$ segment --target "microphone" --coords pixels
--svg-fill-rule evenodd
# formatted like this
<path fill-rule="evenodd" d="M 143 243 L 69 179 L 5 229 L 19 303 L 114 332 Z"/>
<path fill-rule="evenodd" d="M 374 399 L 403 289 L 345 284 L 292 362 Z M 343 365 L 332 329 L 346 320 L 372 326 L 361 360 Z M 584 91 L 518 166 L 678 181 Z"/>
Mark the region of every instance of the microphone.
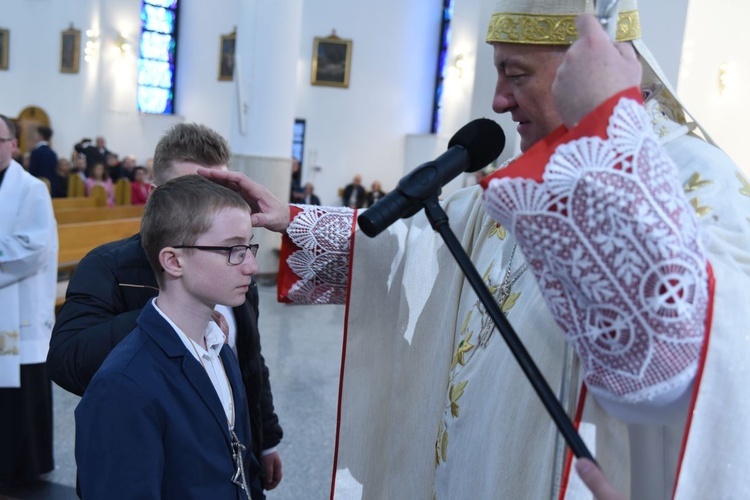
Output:
<path fill-rule="evenodd" d="M 367 236 L 374 237 L 399 219 L 411 217 L 421 209 L 423 201 L 440 193 L 443 186 L 463 172 L 475 172 L 486 166 L 500 155 L 505 145 L 505 135 L 497 123 L 489 119 L 481 118 L 473 121 L 461 128 L 449 141 L 448 150 L 436 159 L 419 166 L 400 180 L 397 187 L 376 203 L 358 216 L 359 226 Z"/>

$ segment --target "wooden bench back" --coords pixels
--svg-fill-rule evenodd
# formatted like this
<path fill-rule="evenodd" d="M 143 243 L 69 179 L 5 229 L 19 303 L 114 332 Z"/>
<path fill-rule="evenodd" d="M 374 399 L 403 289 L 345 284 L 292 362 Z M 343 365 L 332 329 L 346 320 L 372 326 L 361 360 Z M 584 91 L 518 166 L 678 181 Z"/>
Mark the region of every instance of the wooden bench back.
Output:
<path fill-rule="evenodd" d="M 115 187 L 115 205 L 132 205 L 132 194 L 131 183 L 129 179 L 122 177 L 116 182 Z"/>
<path fill-rule="evenodd" d="M 105 221 L 109 220 L 142 217 L 144 205 L 127 205 L 125 206 L 103 207 L 69 208 L 62 208 L 55 211 L 55 216 L 58 224 L 67 224 L 85 222 Z"/>
<path fill-rule="evenodd" d="M 131 236 L 139 232 L 141 220 L 140 217 L 104 221 L 58 224 L 58 238 L 59 242 L 58 269 L 68 269 L 75 266 L 89 251 L 103 244 Z"/>
<path fill-rule="evenodd" d="M 68 181 L 68 192 L 67 194 L 68 198 L 81 197 L 85 197 L 85 187 L 84 182 L 80 175 L 76 174 L 70 174 Z"/>

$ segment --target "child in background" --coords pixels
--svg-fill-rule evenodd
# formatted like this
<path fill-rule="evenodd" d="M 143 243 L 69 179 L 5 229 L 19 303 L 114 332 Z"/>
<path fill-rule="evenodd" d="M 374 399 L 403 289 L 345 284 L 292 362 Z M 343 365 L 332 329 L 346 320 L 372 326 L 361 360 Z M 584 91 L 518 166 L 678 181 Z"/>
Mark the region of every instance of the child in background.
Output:
<path fill-rule="evenodd" d="M 131 185 L 131 203 L 134 205 L 145 205 L 147 201 L 151 188 L 150 184 L 146 182 L 146 175 L 147 173 L 145 168 L 141 166 L 136 166 L 133 170 L 133 181 Z"/>
<path fill-rule="evenodd" d="M 106 193 L 107 206 L 114 206 L 115 202 L 114 197 L 114 186 L 112 180 L 105 169 L 104 164 L 100 163 L 96 163 L 92 167 L 90 175 L 84 182 L 86 196 L 91 196 L 91 193 L 94 186 L 102 186 Z"/>

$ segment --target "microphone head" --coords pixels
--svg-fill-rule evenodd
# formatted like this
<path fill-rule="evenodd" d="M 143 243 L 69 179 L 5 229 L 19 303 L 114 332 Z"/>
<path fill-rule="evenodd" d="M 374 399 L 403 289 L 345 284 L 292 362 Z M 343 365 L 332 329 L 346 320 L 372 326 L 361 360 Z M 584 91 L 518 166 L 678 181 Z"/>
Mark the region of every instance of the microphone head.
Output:
<path fill-rule="evenodd" d="M 497 158 L 503 150 L 505 145 L 505 136 L 503 131 L 499 125 L 491 119 L 481 118 L 472 121 L 461 128 L 450 140 L 448 146 L 450 148 L 457 145 L 463 147 L 467 152 L 472 162 L 465 172 L 474 172 L 483 168 Z"/>

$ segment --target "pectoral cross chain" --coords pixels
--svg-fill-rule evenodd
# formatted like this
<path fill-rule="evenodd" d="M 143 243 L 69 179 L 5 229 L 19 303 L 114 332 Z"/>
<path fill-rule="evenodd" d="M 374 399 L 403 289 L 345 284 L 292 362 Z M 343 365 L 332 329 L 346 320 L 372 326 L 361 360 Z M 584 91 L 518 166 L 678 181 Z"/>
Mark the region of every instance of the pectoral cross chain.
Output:
<path fill-rule="evenodd" d="M 232 446 L 232 456 L 236 469 L 231 479 L 233 483 L 241 487 L 249 498 L 251 498 L 249 490 L 246 481 L 243 457 L 243 453 L 246 448 L 239 440 L 233 428 L 230 432 L 232 439 L 231 448 Z"/>

